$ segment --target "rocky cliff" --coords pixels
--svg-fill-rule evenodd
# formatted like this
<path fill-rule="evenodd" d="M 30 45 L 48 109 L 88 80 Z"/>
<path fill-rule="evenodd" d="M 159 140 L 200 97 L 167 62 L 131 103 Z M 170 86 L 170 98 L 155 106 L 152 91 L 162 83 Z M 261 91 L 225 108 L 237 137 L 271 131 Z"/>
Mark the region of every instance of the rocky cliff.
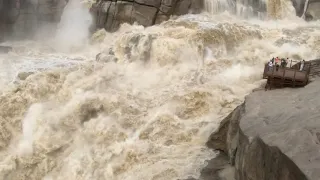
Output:
<path fill-rule="evenodd" d="M 320 114 L 318 110 L 320 106 L 320 96 L 318 92 L 320 85 L 320 80 L 317 79 L 306 87 L 298 89 L 282 89 L 270 91 L 257 91 L 247 96 L 245 103 L 236 108 L 231 114 L 222 121 L 219 129 L 212 134 L 207 144 L 210 147 L 218 150 L 227 155 L 229 164 L 233 166 L 235 178 L 238 180 L 256 179 L 263 180 L 294 180 L 319 179 L 320 175 L 320 125 L 319 118 Z M 203 177 L 206 177 L 209 171 L 207 169 L 203 171 Z M 221 157 L 219 160 L 212 160 L 209 165 L 217 161 L 221 161 Z"/>
<path fill-rule="evenodd" d="M 291 0 L 293 4 L 294 8 L 295 6 L 297 16 L 302 17 L 308 21 L 311 20 L 316 20 L 320 19 L 320 0 Z"/>
<path fill-rule="evenodd" d="M 92 26 L 92 30 L 103 28 L 109 31 L 115 31 L 121 23 L 137 23 L 146 26 L 148 26 L 160 23 L 175 15 L 181 15 L 189 13 L 200 13 L 204 5 L 204 0 L 98 0 L 92 5 L 91 12 L 94 18 L 94 23 Z M 36 34 L 42 33 L 51 34 L 60 20 L 63 10 L 69 0 L 0 0 L 0 36 L 6 37 L 13 32 L 15 37 L 29 37 Z M 296 10 L 296 14 L 299 16 L 305 16 L 307 20 L 316 20 L 320 18 L 320 0 L 291 0 Z M 267 8 L 265 1 L 241 0 L 234 0 L 235 9 L 241 9 L 245 6 L 249 6 L 252 11 L 252 13 L 257 15 L 265 12 Z M 306 1 L 308 5 L 305 12 L 305 5 Z M 213 2 L 213 5 L 219 5 Z"/>
<path fill-rule="evenodd" d="M 98 1 L 92 5 L 91 12 L 94 18 L 94 22 L 92 30 L 103 28 L 109 31 L 113 31 L 117 29 L 121 23 L 132 23 L 136 22 L 141 25 L 148 26 L 156 24 L 166 20 L 173 15 L 180 15 L 190 13 L 198 13 L 202 10 L 203 0 L 97 0 Z M 2 34 L 2 38 L 14 33 L 14 36 L 19 38 L 21 37 L 30 36 L 41 33 L 51 34 L 60 20 L 63 10 L 69 0 L 0 0 L 0 34 Z"/>
<path fill-rule="evenodd" d="M 21 37 L 31 36 L 41 32 L 45 33 L 50 34 L 50 30 L 53 30 L 59 21 L 64 8 L 68 0 L 0 0 L 0 34 L 2 34 L 2 38 L 7 37 L 11 34 L 18 38 Z"/>
<path fill-rule="evenodd" d="M 135 22 L 141 25 L 148 26 L 160 23 L 164 21 L 169 19 L 173 15 L 181 15 L 189 13 L 198 13 L 202 10 L 203 0 L 111 0 L 100 0 L 92 6 L 92 13 L 95 18 L 95 23 L 97 28 L 104 28 L 108 31 L 114 31 L 118 28 L 121 23 L 129 23 L 131 24 Z"/>
<path fill-rule="evenodd" d="M 320 18 L 320 0 L 309 0 L 308 7 L 307 6 L 306 17 L 308 21 L 308 19 L 311 20 L 319 20 Z"/>

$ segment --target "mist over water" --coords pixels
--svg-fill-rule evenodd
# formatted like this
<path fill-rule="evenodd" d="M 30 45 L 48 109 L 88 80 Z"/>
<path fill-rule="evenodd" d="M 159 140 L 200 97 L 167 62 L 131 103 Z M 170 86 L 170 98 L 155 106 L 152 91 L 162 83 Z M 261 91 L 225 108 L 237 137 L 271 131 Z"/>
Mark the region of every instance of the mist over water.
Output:
<path fill-rule="evenodd" d="M 83 45 L 88 43 L 88 40 L 90 36 L 89 28 L 92 22 L 92 18 L 87 8 L 84 3 L 83 3 L 78 0 L 70 0 L 66 6 L 62 15 L 56 35 L 54 39 L 55 49 L 68 52 L 73 50 L 79 48 L 83 47 Z"/>
<path fill-rule="evenodd" d="M 215 157 L 216 153 L 204 146 L 208 136 L 219 126 L 219 122 L 238 105 L 243 102 L 245 96 L 255 88 L 262 86 L 265 81 L 260 79 L 264 63 L 274 56 L 287 57 L 297 60 L 315 58 L 319 56 L 318 48 L 320 44 L 318 39 L 320 26 L 315 23 L 307 23 L 294 16 L 275 20 L 271 19 L 263 20 L 256 18 L 243 19 L 227 11 L 211 10 L 218 1 L 205 8 L 209 11 L 198 15 L 188 15 L 151 27 L 145 28 L 141 26 L 124 24 L 116 33 L 98 32 L 88 45 L 88 29 L 91 20 L 81 4 L 74 0 L 67 6 L 62 18 L 57 35 L 47 43 L 39 42 L 14 42 L 15 51 L 7 55 L 1 55 L 1 85 L 7 89 L 0 98 L 0 179 L 49 180 L 102 180 L 106 179 L 123 180 L 154 180 L 181 179 L 191 177 L 199 177 L 201 169 L 206 165 L 205 161 Z M 23 81 L 17 80 L 17 74 L 30 71 L 36 72 Z M 102 62 L 93 61 L 97 52 L 102 52 Z M 292 9 L 291 3 L 282 3 L 283 9 Z M 275 11 L 279 13 L 292 11 Z"/>

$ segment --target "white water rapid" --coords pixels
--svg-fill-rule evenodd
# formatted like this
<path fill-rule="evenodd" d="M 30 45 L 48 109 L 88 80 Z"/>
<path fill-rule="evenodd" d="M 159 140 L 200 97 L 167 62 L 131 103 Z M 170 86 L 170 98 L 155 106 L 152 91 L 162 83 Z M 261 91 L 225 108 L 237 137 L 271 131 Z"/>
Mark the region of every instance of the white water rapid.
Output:
<path fill-rule="evenodd" d="M 198 178 L 202 168 L 206 165 L 205 161 L 215 157 L 215 152 L 205 146 L 208 137 L 219 125 L 220 121 L 238 105 L 243 102 L 245 96 L 255 88 L 261 87 L 264 82 L 261 78 L 264 63 L 274 56 L 287 57 L 295 60 L 319 58 L 320 37 L 320 25 L 312 22 L 308 23 L 293 15 L 284 17 L 281 11 L 276 11 L 282 18 L 275 20 L 263 20 L 256 18 L 243 18 L 231 14 L 227 11 L 215 10 L 220 1 L 206 1 L 208 12 L 197 15 L 186 15 L 152 27 L 123 24 L 117 32 L 111 33 L 102 32 L 90 42 L 86 38 L 89 19 L 85 10 L 66 8 L 58 36 L 48 37 L 42 41 L 6 42 L 14 46 L 14 52 L 0 56 L 0 84 L 1 88 L 0 107 L 0 180 L 171 180 L 182 179 L 190 177 Z M 95 62 L 95 55 L 100 52 L 107 52 L 111 49 L 114 53 L 113 57 L 118 62 Z M 291 3 L 282 3 L 280 7 L 290 13 L 293 8 Z M 18 75 L 24 72 L 34 72 L 25 80 L 19 80 Z M 269 0 L 269 7 L 278 1 Z M 67 19 L 72 16 L 72 25 Z M 223 2 L 220 6 L 227 7 Z M 76 15 L 67 10 L 73 10 Z"/>

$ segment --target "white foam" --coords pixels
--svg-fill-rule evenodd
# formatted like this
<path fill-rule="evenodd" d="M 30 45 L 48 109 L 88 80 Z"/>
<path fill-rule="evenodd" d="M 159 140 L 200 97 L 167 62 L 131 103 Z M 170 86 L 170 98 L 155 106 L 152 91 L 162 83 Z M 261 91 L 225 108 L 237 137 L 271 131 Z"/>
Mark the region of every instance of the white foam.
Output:
<path fill-rule="evenodd" d="M 46 48 L 34 42 L 19 42 L 21 48 L 15 48 L 15 52 L 1 57 L 1 68 L 7 76 L 13 78 L 17 73 L 30 70 L 37 71 L 43 70 L 22 82 L 15 91 L 5 93 L 0 100 L 0 123 L 4 124 L 0 132 L 6 136 L 0 136 L 1 155 L 18 159 L 20 166 L 14 166 L 14 161 L 6 159 L 1 161 L 0 176 L 9 175 L 14 179 L 20 176 L 31 177 L 48 180 L 77 179 L 122 179 L 126 180 L 174 179 L 200 176 L 201 169 L 206 165 L 205 161 L 214 157 L 216 153 L 204 145 L 212 132 L 217 129 L 221 120 L 244 100 L 245 95 L 262 84 L 261 75 L 264 63 L 274 56 L 294 58 L 299 56 L 309 60 L 320 55 L 317 51 L 318 41 L 313 36 L 319 32 L 320 26 L 312 23 L 314 33 L 307 30 L 311 25 L 295 18 L 275 21 L 245 20 L 234 16 L 229 12 L 218 14 L 187 15 L 153 27 L 145 28 L 141 26 L 124 24 L 116 33 L 107 33 L 99 32 L 99 41 L 92 45 L 84 44 L 87 48 L 70 52 L 69 46 L 62 52 L 56 52 L 54 48 Z M 110 47 L 113 51 L 119 62 L 93 63 L 96 52 L 108 53 Z M 75 34 L 72 44 L 78 40 L 85 39 L 85 34 Z M 281 37 L 292 40 L 279 45 L 275 42 L 281 41 Z M 2 86 L 6 86 L 7 82 L 1 77 Z M 67 33 L 75 27 L 67 25 Z M 283 29 L 290 29 L 293 34 L 287 33 Z M 58 66 L 63 66 L 59 69 L 47 71 Z M 88 26 L 80 23 L 80 29 Z M 71 67 L 80 64 L 78 69 Z M 290 22 L 284 26 L 282 22 Z M 307 37 L 307 41 L 300 40 Z"/>

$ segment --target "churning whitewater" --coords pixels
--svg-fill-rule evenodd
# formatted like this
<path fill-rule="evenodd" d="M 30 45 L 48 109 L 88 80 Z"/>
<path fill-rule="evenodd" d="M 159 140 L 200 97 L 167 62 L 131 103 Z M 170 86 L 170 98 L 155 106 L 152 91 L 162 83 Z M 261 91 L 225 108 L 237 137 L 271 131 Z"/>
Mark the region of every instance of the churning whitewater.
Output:
<path fill-rule="evenodd" d="M 219 122 L 238 105 L 243 102 L 245 95 L 265 83 L 261 78 L 263 64 L 273 56 L 287 57 L 297 60 L 319 57 L 320 38 L 320 24 L 305 22 L 294 15 L 292 4 L 287 2 L 280 5 L 287 11 L 278 11 L 284 19 L 276 20 L 244 19 L 226 12 L 215 11 L 212 2 L 207 1 L 207 12 L 197 15 L 187 15 L 172 19 L 159 25 L 146 28 L 136 25 L 123 24 L 117 32 L 109 33 L 102 31 L 95 33 L 91 39 L 85 39 L 86 35 L 79 32 L 81 26 L 85 33 L 89 25 L 88 19 L 73 26 L 63 19 L 56 38 L 33 42 L 13 42 L 14 51 L 0 57 L 2 95 L 0 99 L 0 180 L 157 180 L 180 179 L 191 177 L 199 178 L 201 169 L 207 165 L 205 161 L 214 158 L 216 153 L 205 146 L 208 136 L 219 126 Z M 87 17 L 86 11 L 64 12 L 63 17 L 83 15 Z M 21 73 L 28 77 L 20 79 Z M 99 61 L 94 60 L 99 52 Z"/>

